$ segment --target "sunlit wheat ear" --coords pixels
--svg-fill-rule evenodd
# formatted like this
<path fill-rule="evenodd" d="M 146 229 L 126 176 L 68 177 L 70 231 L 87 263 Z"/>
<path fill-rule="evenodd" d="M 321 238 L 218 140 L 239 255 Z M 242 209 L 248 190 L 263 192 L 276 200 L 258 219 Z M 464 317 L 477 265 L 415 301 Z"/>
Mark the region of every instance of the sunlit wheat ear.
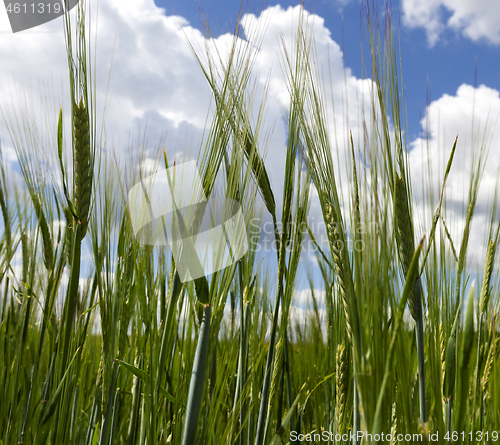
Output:
<path fill-rule="evenodd" d="M 394 401 L 392 408 L 392 413 L 391 418 L 392 416 L 391 436 L 391 445 L 396 445 L 397 443 L 397 430 L 398 432 L 397 423 L 396 408 L 396 404 Z M 396 387 L 396 397 L 397 395 L 397 385 Z M 397 399 L 397 397 L 394 398 Z"/>
<path fill-rule="evenodd" d="M 335 419 L 337 431 L 343 432 L 343 426 L 346 410 L 346 406 L 348 386 L 348 364 L 350 348 L 346 348 L 342 343 L 337 346 L 336 357 L 336 402 Z"/>
<path fill-rule="evenodd" d="M 88 111 L 82 99 L 80 99 L 80 104 L 74 104 L 74 165 L 75 187 L 75 205 L 76 215 L 81 226 L 80 231 L 82 238 L 85 234 L 87 229 L 91 198 L 93 168 L 92 164 L 90 144 L 90 132 Z"/>
<path fill-rule="evenodd" d="M 340 291 L 345 311 L 346 325 L 346 331 L 350 342 L 352 345 L 352 327 L 349 315 L 349 309 L 346 292 L 345 274 L 341 254 L 341 248 L 343 247 L 339 238 L 339 234 L 337 224 L 332 206 L 328 204 L 326 206 L 325 222 L 328 236 L 330 241 L 330 245 L 335 246 L 332 250 L 333 255 L 340 287 Z"/>
<path fill-rule="evenodd" d="M 446 348 L 445 337 L 442 323 L 440 323 L 440 330 L 439 328 L 440 336 L 440 349 L 441 369 L 441 379 L 443 382 L 445 370 L 445 360 Z"/>
<path fill-rule="evenodd" d="M 103 396 L 101 400 L 101 408 L 102 412 L 105 412 L 106 406 L 106 400 L 104 400 L 105 394 L 106 392 L 103 387 L 104 379 L 104 355 L 102 349 L 101 352 L 101 356 L 98 369 L 96 383 L 96 388 L 100 391 L 102 396 Z"/>
<path fill-rule="evenodd" d="M 491 343 L 488 353 L 484 370 L 483 374 L 482 385 L 482 389 L 484 393 L 486 398 L 490 398 L 489 390 L 489 386 L 490 378 L 496 353 L 500 345 L 500 337 L 497 337 L 495 341 Z"/>
<path fill-rule="evenodd" d="M 484 314 L 487 308 L 489 302 L 490 294 L 490 283 L 493 270 L 494 261 L 496 248 L 496 244 L 494 241 L 490 240 L 488 244 L 486 260 L 485 268 L 481 291 L 480 299 L 479 304 L 479 308 L 480 314 Z"/>

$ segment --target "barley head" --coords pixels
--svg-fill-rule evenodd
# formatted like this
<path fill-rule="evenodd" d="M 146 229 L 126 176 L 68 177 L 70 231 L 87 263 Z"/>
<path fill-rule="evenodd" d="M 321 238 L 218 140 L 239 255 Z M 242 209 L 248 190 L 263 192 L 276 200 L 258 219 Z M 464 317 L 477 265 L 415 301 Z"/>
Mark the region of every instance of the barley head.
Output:
<path fill-rule="evenodd" d="M 444 378 L 445 368 L 445 360 L 446 348 L 444 332 L 442 323 L 441 322 L 439 326 L 440 338 L 440 346 L 441 366 L 441 380 L 445 379 Z"/>
<path fill-rule="evenodd" d="M 23 230 L 21 234 L 22 257 L 22 281 L 26 284 L 28 279 L 29 257 L 28 238 L 26 233 L 27 232 Z"/>
<path fill-rule="evenodd" d="M 340 287 L 340 291 L 345 312 L 346 326 L 346 330 L 349 341 L 352 345 L 352 327 L 349 315 L 349 308 L 347 298 L 347 293 L 345 275 L 340 249 L 342 248 L 337 223 L 332 205 L 326 204 L 326 214 L 325 214 L 327 234 L 329 238 L 330 244 L 333 247 L 332 252 Z"/>
<path fill-rule="evenodd" d="M 486 260 L 485 268 L 482 285 L 480 298 L 479 305 L 480 314 L 484 314 L 487 308 L 489 300 L 490 294 L 490 282 L 492 274 L 494 262 L 495 253 L 496 249 L 496 243 L 490 240 L 488 244 Z"/>
<path fill-rule="evenodd" d="M 401 261 L 405 278 L 406 276 L 415 250 L 414 241 L 413 226 L 411 218 L 406 185 L 401 175 L 397 174 L 395 178 L 395 214 L 396 236 L 399 248 Z M 421 317 L 421 287 L 418 279 L 415 287 L 411 292 L 408 301 L 410 312 L 415 321 Z"/>
<path fill-rule="evenodd" d="M 87 229 L 90 208 L 92 187 L 93 169 L 90 142 L 90 127 L 88 110 L 81 99 L 79 104 L 74 104 L 74 166 L 75 188 L 75 205 L 76 213 L 80 227 L 82 238 L 85 234 Z"/>
<path fill-rule="evenodd" d="M 499 346 L 500 341 L 500 337 L 497 337 L 495 341 L 491 343 L 488 353 L 482 379 L 482 388 L 484 393 L 486 394 L 488 393 L 489 383 L 490 377 L 495 356 Z"/>
<path fill-rule="evenodd" d="M 337 346 L 336 359 L 336 409 L 335 414 L 336 428 L 338 432 L 342 433 L 346 410 L 347 395 L 348 387 L 348 367 L 349 353 L 350 349 L 345 347 L 342 343 Z"/>
<path fill-rule="evenodd" d="M 31 195 L 33 203 L 38 220 L 41 233 L 42 237 L 43 253 L 44 263 L 47 270 L 51 270 L 53 262 L 53 250 L 52 239 L 47 220 L 39 199 L 37 193 L 32 193 Z"/>
<path fill-rule="evenodd" d="M 275 398 L 278 385 L 279 377 L 281 369 L 281 363 L 283 348 L 283 343 L 281 337 L 276 344 L 274 360 L 272 374 L 270 396 L 269 401 L 269 410 L 274 404 Z"/>
<path fill-rule="evenodd" d="M 397 424 L 396 407 L 396 403 L 394 402 L 392 406 L 392 413 L 391 438 L 391 445 L 396 445 L 397 443 L 397 439 L 396 441 L 397 435 L 397 430 L 398 432 Z"/>

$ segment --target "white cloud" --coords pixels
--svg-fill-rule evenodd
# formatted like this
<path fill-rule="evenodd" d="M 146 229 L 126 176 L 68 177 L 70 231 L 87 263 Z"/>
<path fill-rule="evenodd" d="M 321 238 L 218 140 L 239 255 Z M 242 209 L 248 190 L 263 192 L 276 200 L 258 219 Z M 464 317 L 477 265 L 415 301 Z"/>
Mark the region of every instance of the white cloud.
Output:
<path fill-rule="evenodd" d="M 310 288 L 306 288 L 301 290 L 296 291 L 293 298 L 293 305 L 299 308 L 313 307 L 312 293 Z M 326 304 L 325 300 L 326 296 L 326 291 L 323 289 L 315 289 L 314 294 L 318 307 L 324 308 Z"/>
<path fill-rule="evenodd" d="M 187 39 L 202 55 L 206 45 L 213 51 L 217 48 L 223 55 L 229 52 L 232 36 L 227 34 L 208 41 L 182 17 L 166 16 L 164 10 L 155 6 L 153 0 L 144 0 L 140 2 L 112 0 L 107 2 L 99 2 L 96 63 L 97 67 L 97 100 L 98 124 L 102 119 L 102 111 L 107 97 L 105 121 L 108 146 L 120 153 L 135 140 L 141 140 L 142 131 L 148 132 L 147 144 L 157 146 L 162 135 L 168 153 L 174 155 L 182 151 L 199 147 L 204 129 L 210 120 L 211 93 L 188 44 Z M 2 34 L 0 41 L 0 59 L 9 61 L 0 72 L 0 101 L 2 109 L 20 113 L 26 112 L 37 119 L 37 127 L 50 135 L 47 140 L 48 147 L 54 145 L 58 106 L 63 106 L 65 122 L 69 122 L 67 67 L 61 18 L 36 28 L 38 33 Z M 279 5 L 264 10 L 259 17 L 248 15 L 242 20 L 246 37 L 265 32 L 254 66 L 255 96 L 257 107 L 264 92 L 265 82 L 269 81 L 269 99 L 267 103 L 266 124 L 260 134 L 269 138 L 267 164 L 274 189 L 280 191 L 284 172 L 283 155 L 286 137 L 282 105 L 288 105 L 288 95 L 281 64 L 282 36 L 289 48 L 293 48 L 301 7 L 283 9 Z M 304 13 L 305 18 L 314 19 L 314 37 L 320 66 L 328 67 L 332 82 L 327 82 L 326 97 L 333 97 L 336 102 L 335 115 L 332 110 L 329 117 L 332 130 L 335 116 L 337 125 L 337 138 L 332 137 L 332 142 L 343 146 L 346 139 L 346 124 L 349 119 L 356 139 L 361 131 L 358 121 L 358 93 L 365 90 L 371 82 L 357 79 L 347 70 L 345 79 L 342 55 L 339 45 L 332 40 L 322 18 Z M 1 30 L 9 29 L 5 12 L 0 21 Z M 30 106 L 26 111 L 22 109 L 23 96 L 29 98 Z M 6 139 L 7 130 L 0 127 L 0 137 Z M 96 1 L 91 1 L 92 11 L 97 12 Z M 108 73 L 112 60 L 112 66 L 108 92 Z M 241 47 L 249 44 L 240 40 Z M 349 97 L 349 111 L 345 106 Z"/>
<path fill-rule="evenodd" d="M 443 208 L 445 219 L 450 225 L 451 235 L 457 249 L 459 248 L 465 224 L 466 207 L 472 167 L 483 145 L 487 158 L 480 184 L 470 241 L 469 257 L 473 265 L 484 263 L 485 253 L 485 238 L 490 218 L 491 206 L 495 191 L 498 187 L 498 169 L 500 165 L 500 145 L 498 141 L 499 128 L 497 124 L 500 117 L 500 97 L 498 91 L 482 85 L 477 88 L 464 84 L 457 89 L 456 95 L 444 95 L 430 104 L 422 121 L 422 127 L 427 128 L 428 140 L 418 138 L 411 143 L 410 162 L 414 195 L 419 203 L 417 207 L 420 214 L 421 230 L 429 233 L 433 210 L 426 202 L 430 184 L 434 195 L 436 205 L 444 174 L 455 136 L 459 137 L 452 167 L 445 189 L 446 208 Z"/>
<path fill-rule="evenodd" d="M 423 27 L 426 31 L 430 45 L 434 45 L 439 39 L 442 32 L 447 28 L 451 29 L 474 41 L 483 39 L 495 45 L 500 44 L 500 5 L 497 0 L 402 0 L 404 24 L 411 27 Z"/>
<path fill-rule="evenodd" d="M 97 42 L 97 110 L 103 112 L 106 94 L 109 68 L 112 63 L 106 119 L 106 132 L 109 140 L 120 153 L 127 144 L 130 136 L 147 127 L 148 133 L 154 141 L 162 135 L 169 137 L 167 147 L 178 152 L 181 139 L 201 132 L 206 120 L 210 99 L 208 87 L 186 42 L 186 37 L 195 44 L 204 40 L 200 32 L 190 27 L 184 19 L 174 16 L 166 17 L 161 9 L 155 6 L 153 0 L 145 0 L 141 2 L 116 1 L 99 2 Z M 37 33 L 24 32 L 15 34 L 3 33 L 0 42 L 0 58 L 10 62 L 3 64 L 0 76 L 0 97 L 3 109 L 20 112 L 23 94 L 32 102 L 30 112 L 35 116 L 40 116 L 40 110 L 47 97 L 56 97 L 53 120 L 57 119 L 57 108 L 61 104 L 69 123 L 67 71 L 62 17 L 37 28 Z M 0 29 L 4 30 L 8 24 L 5 13 L 0 20 Z M 2 128 L 0 134 L 5 138 L 6 130 Z M 96 2 L 92 2 L 93 13 L 96 9 Z M 66 100 L 61 99 L 59 92 L 63 92 Z"/>

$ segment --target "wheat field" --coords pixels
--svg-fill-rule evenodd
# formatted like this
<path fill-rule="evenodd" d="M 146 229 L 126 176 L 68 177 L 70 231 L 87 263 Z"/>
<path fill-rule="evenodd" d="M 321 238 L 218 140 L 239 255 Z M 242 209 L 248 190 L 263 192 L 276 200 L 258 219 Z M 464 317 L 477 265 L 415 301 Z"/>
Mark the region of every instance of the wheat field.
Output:
<path fill-rule="evenodd" d="M 103 138 L 96 123 L 95 62 L 86 23 L 91 18 L 82 1 L 73 20 L 66 16 L 65 29 L 71 102 L 71 123 L 63 120 L 63 110 L 52 109 L 57 126 L 44 129 L 56 144 L 47 148 L 56 172 L 56 178 L 41 178 L 33 152 L 32 125 L 21 116 L 8 122 L 23 180 L 20 189 L 12 187 L 4 160 L 0 176 L 0 203 L 3 225 L 0 258 L 0 444 L 172 444 L 187 445 L 323 443 L 333 444 L 496 443 L 500 434 L 499 293 L 497 261 L 500 227 L 495 199 L 491 199 L 486 252 L 478 274 L 468 263 L 469 237 L 488 146 L 479 142 L 469 178 L 465 223 L 460 239 L 452 239 L 445 211 L 449 204 L 444 188 L 460 143 L 460 134 L 449 149 L 449 158 L 440 178 L 439 196 L 426 184 L 412 184 L 405 128 L 402 73 L 390 19 L 381 27 L 366 7 L 365 23 L 371 58 L 367 63 L 374 87 L 369 93 L 373 112 L 365 117 L 365 138 L 357 145 L 350 134 L 349 159 L 339 164 L 329 125 L 323 77 L 319 73 L 307 19 L 299 20 L 294 49 L 282 48 L 282 64 L 291 106 L 286 110 L 287 138 L 283 191 L 273 190 L 266 168 L 264 138 L 260 131 L 265 117 L 265 105 L 251 100 L 251 74 L 255 53 L 238 43 L 237 31 L 227 57 L 208 51 L 204 55 L 192 46 L 193 54 L 211 90 L 215 111 L 196 159 L 205 196 L 215 191 L 239 203 L 248 233 L 259 217 L 272 219 L 274 247 L 265 266 L 258 254 L 259 236 L 249 238 L 248 252 L 237 261 L 209 275 L 184 282 L 169 247 L 142 243 L 135 234 L 126 192 L 142 179 L 133 168 L 114 175 L 114 159 L 102 150 Z M 310 278 L 310 314 L 303 322 L 293 316 L 304 242 L 314 248 L 320 284 Z M 421 234 L 416 224 L 415 187 L 427 187 L 424 197 L 435 213 L 423 216 L 430 230 Z M 327 242 L 320 244 L 307 218 L 313 199 L 319 201 Z M 175 166 L 163 150 L 157 151 L 162 169 Z M 180 231 L 195 223 L 176 216 Z"/>

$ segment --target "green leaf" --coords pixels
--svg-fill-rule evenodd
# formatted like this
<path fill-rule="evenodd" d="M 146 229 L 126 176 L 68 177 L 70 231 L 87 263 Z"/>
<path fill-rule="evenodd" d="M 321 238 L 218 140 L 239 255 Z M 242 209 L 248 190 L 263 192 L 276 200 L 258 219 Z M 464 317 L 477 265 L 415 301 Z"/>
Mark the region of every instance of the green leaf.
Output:
<path fill-rule="evenodd" d="M 275 435 L 273 439 L 272 444 L 279 443 L 280 439 L 283 435 L 290 422 L 300 398 L 301 392 L 300 390 L 297 396 L 281 424 L 276 435 Z M 303 386 L 302 386 L 301 390 L 305 387 Z"/>
<path fill-rule="evenodd" d="M 151 376 L 144 371 L 130 364 L 118 359 L 114 360 L 119 363 L 119 364 L 131 372 L 137 377 L 143 381 L 146 385 L 151 385 L 152 381 L 151 380 Z M 167 390 L 160 385 L 159 389 L 161 394 L 169 400 L 174 403 L 178 402 L 177 401 L 174 396 L 170 394 Z"/>

